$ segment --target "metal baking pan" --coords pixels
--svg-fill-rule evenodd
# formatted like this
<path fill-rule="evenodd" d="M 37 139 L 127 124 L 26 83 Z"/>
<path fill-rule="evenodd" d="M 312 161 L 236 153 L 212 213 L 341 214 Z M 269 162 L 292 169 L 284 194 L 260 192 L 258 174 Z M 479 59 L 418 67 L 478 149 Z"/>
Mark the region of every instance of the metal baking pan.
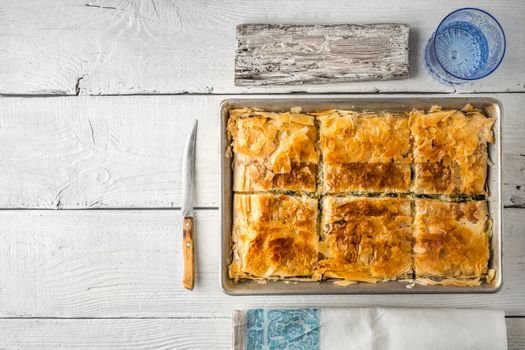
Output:
<path fill-rule="evenodd" d="M 502 157 L 501 121 L 503 112 L 501 103 L 497 99 L 480 96 L 450 97 L 436 95 L 370 96 L 350 96 L 346 97 L 341 95 L 321 97 L 313 96 L 288 95 L 264 98 L 249 97 L 224 100 L 220 107 L 220 143 L 221 173 L 220 228 L 222 236 L 221 281 L 222 288 L 225 293 L 233 295 L 294 294 L 379 294 L 450 293 L 496 293 L 502 286 L 502 260 L 503 256 L 502 243 L 501 161 Z M 496 270 L 496 276 L 490 284 L 484 283 L 479 286 L 468 287 L 450 286 L 427 286 L 415 284 L 410 288 L 407 282 L 392 281 L 373 284 L 367 283 L 358 283 L 345 286 L 336 285 L 333 281 L 310 282 L 270 281 L 263 284 L 250 280 L 235 282 L 228 277 L 228 266 L 232 258 L 231 241 L 232 215 L 232 159 L 225 154 L 229 142 L 226 131 L 230 108 L 257 107 L 269 111 L 285 111 L 297 106 L 302 107 L 303 112 L 309 112 L 332 108 L 377 111 L 409 111 L 415 108 L 428 110 L 432 105 L 439 105 L 445 108 L 461 108 L 467 103 L 483 110 L 487 116 L 497 118 L 494 129 L 496 143 L 489 146 L 489 156 L 492 163 L 489 167 L 487 181 L 489 192 L 488 199 L 489 213 L 493 223 L 493 231 L 491 241 L 491 256 L 488 267 Z"/>

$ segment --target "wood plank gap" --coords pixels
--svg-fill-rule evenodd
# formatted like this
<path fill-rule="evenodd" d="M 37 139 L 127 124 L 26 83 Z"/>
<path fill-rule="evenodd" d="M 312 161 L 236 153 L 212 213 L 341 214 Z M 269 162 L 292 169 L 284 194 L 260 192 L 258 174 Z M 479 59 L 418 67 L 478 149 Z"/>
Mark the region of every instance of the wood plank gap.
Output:
<path fill-rule="evenodd" d="M 143 317 L 137 316 L 139 317 L 0 317 L 0 320 L 168 320 L 172 319 L 176 320 L 181 319 L 201 319 L 208 320 L 217 319 L 231 319 L 231 316 L 174 316 L 152 317 Z"/>
<path fill-rule="evenodd" d="M 105 207 L 83 208 L 27 208 L 21 207 L 19 208 L 0 208 L 0 211 L 62 211 L 70 211 L 103 210 L 112 210 L 121 211 L 138 210 L 142 211 L 147 210 L 167 210 L 180 211 L 182 207 Z M 194 207 L 194 210 L 208 210 L 212 211 L 220 209 L 218 207 L 212 206 L 214 207 Z"/>
<path fill-rule="evenodd" d="M 142 96 L 233 96 L 257 96 L 261 95 L 284 96 L 294 94 L 317 95 L 368 95 L 373 94 L 396 95 L 408 95 L 412 94 L 431 95 L 447 95 L 454 94 L 454 91 L 445 92 L 445 91 L 426 92 L 422 91 L 405 91 L 401 92 L 387 91 L 381 91 L 379 88 L 371 91 L 349 92 L 334 91 L 310 92 L 304 90 L 300 90 L 288 92 L 277 92 L 279 93 L 266 92 L 250 93 L 252 92 L 240 93 L 195 93 L 185 92 L 163 93 L 147 93 L 125 94 L 100 94 L 92 95 L 56 94 L 0 94 L 0 97 L 7 97 L 38 98 L 47 97 L 51 98 L 62 97 L 119 97 Z M 484 92 L 484 94 L 497 93 L 512 93 L 510 92 L 503 91 L 499 92 Z M 470 94 L 482 94 L 477 92 L 470 92 Z M 514 93 L 525 93 L 525 92 L 511 92 Z"/>
<path fill-rule="evenodd" d="M 262 95 L 281 96 L 285 96 L 293 94 L 316 95 L 373 95 L 377 94 L 386 95 L 411 95 L 415 94 L 422 95 L 470 95 L 474 94 L 478 95 L 505 94 L 525 94 L 525 91 L 507 91 L 503 90 L 499 91 L 471 91 L 467 92 L 455 91 L 405 91 L 401 92 L 389 91 L 382 91 L 378 88 L 373 91 L 347 92 L 334 91 L 312 92 L 302 90 L 287 92 L 280 92 L 276 93 L 268 92 L 252 93 L 248 92 L 244 93 L 195 93 L 185 92 L 163 93 L 147 93 L 125 94 L 98 94 L 94 95 L 54 94 L 0 94 L 2 98 L 18 97 L 27 98 L 48 98 L 77 97 L 120 97 L 143 96 L 230 96 L 234 97 L 239 96 L 258 96 Z"/>
<path fill-rule="evenodd" d="M 36 320 L 165 320 L 176 319 L 174 320 L 183 319 L 203 319 L 207 320 L 222 319 L 231 319 L 231 316 L 167 316 L 162 317 L 0 317 L 0 320 L 29 320 L 27 321 Z M 525 316 L 511 315 L 509 316 L 505 316 L 506 319 L 525 319 Z"/>

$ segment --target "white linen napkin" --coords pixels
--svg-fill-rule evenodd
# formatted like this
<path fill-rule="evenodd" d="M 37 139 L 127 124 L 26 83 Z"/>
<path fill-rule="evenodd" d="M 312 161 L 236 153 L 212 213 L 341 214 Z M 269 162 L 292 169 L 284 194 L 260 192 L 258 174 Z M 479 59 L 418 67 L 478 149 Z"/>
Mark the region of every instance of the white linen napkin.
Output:
<path fill-rule="evenodd" d="M 234 333 L 234 349 L 239 350 L 307 349 L 334 350 L 344 349 L 353 350 L 406 350 L 413 349 L 436 350 L 500 350 L 507 349 L 506 325 L 503 311 L 466 309 L 396 308 L 348 308 L 328 309 L 255 309 L 234 311 L 233 317 Z"/>

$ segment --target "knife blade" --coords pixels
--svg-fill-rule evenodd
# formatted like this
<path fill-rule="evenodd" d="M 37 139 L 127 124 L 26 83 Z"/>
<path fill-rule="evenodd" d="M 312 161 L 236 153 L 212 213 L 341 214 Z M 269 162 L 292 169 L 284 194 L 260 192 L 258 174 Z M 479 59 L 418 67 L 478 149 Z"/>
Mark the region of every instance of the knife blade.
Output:
<path fill-rule="evenodd" d="M 183 281 L 183 286 L 187 289 L 192 290 L 194 286 L 194 250 L 193 235 L 194 227 L 193 216 L 195 181 L 195 157 L 197 126 L 197 120 L 194 121 L 191 131 L 186 140 L 183 153 L 182 166 L 182 180 L 181 203 L 181 213 L 183 217 L 183 242 L 182 247 L 184 260 Z"/>

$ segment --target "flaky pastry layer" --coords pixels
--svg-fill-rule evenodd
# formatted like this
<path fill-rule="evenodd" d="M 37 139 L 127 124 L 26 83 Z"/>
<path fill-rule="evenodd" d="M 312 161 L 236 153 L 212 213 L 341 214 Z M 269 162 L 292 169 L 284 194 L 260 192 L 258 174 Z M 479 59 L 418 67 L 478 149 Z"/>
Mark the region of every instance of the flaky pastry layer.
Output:
<path fill-rule="evenodd" d="M 230 278 L 267 279 L 296 279 L 317 280 L 337 278 L 347 281 L 372 282 L 411 278 L 415 276 L 418 283 L 469 286 L 479 284 L 491 273 L 487 269 L 490 252 L 490 225 L 486 201 L 473 201 L 454 203 L 433 199 L 352 197 L 358 193 L 391 193 L 415 195 L 459 195 L 474 196 L 486 194 L 485 185 L 488 162 L 487 143 L 494 143 L 492 128 L 495 120 L 468 105 L 464 109 L 442 111 L 437 105 L 428 112 L 414 111 L 406 114 L 394 113 L 364 113 L 340 110 L 330 110 L 307 114 L 295 109 L 289 112 L 275 113 L 249 108 L 235 109 L 230 112 L 228 131 L 232 141 L 234 190 L 233 261 L 229 268 Z M 317 228 L 317 198 L 323 197 L 321 225 Z"/>
<path fill-rule="evenodd" d="M 234 154 L 234 162 L 233 173 L 234 177 L 233 190 L 239 192 L 265 191 L 272 190 L 286 190 L 316 192 L 316 187 L 319 158 L 316 146 L 317 130 L 314 123 L 314 117 L 306 114 L 288 112 L 278 113 L 266 112 L 255 109 L 244 108 L 231 110 L 228 126 L 228 131 L 232 139 L 232 146 Z"/>
<path fill-rule="evenodd" d="M 468 105 L 462 110 L 441 110 L 438 106 L 429 113 L 414 111 L 410 112 L 410 128 L 413 140 L 415 179 L 412 185 L 412 190 L 419 194 L 465 194 L 469 195 L 486 194 L 485 184 L 486 180 L 488 160 L 487 143 L 494 143 L 494 136 L 492 130 L 495 118 L 487 118 L 479 111 Z"/>
<path fill-rule="evenodd" d="M 443 281 L 444 283 L 461 285 L 469 280 L 474 280 L 477 284 L 487 272 L 490 253 L 490 223 L 488 216 L 487 201 L 472 201 L 457 203 L 446 202 L 430 199 L 417 199 L 415 203 L 414 234 L 415 241 L 413 250 L 415 274 L 418 279 L 429 284 L 428 280 L 432 280 L 436 283 Z"/>
<path fill-rule="evenodd" d="M 296 196 L 268 194 L 235 194 L 233 201 L 234 220 L 232 233 L 233 249 L 233 261 L 229 268 L 230 277 L 235 279 L 242 278 L 258 278 L 311 277 L 314 266 L 318 259 L 317 208 L 317 201 L 306 196 Z"/>
<path fill-rule="evenodd" d="M 335 193 L 358 191 L 387 192 L 408 192 L 410 185 L 410 168 L 411 156 L 410 133 L 407 116 L 402 114 L 382 113 L 360 113 L 352 111 L 336 110 L 329 110 L 315 113 L 320 123 L 320 145 L 323 163 L 323 177 L 322 192 Z"/>
<path fill-rule="evenodd" d="M 410 277 L 413 269 L 411 268 L 412 232 L 411 201 L 407 199 L 387 198 L 341 197 L 326 196 L 323 201 L 323 208 L 321 224 L 322 230 L 322 239 L 320 243 L 320 251 L 325 257 L 316 266 L 314 278 L 341 278 L 350 280 L 371 282 Z"/>

